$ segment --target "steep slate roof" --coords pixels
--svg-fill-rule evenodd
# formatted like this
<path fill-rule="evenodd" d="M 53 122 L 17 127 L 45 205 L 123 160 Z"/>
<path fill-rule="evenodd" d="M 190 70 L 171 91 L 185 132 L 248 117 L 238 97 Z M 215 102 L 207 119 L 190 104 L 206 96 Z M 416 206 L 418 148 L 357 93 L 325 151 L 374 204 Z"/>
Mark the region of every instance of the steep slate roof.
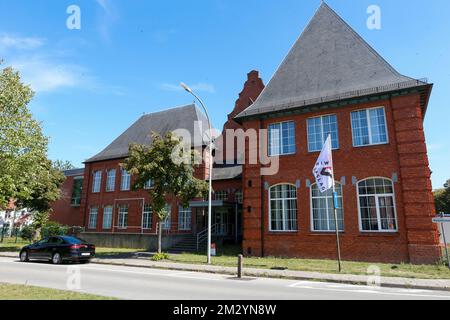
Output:
<path fill-rule="evenodd" d="M 206 145 L 203 137 L 203 133 L 208 127 L 208 121 L 204 114 L 197 108 L 195 104 L 184 106 L 146 115 L 143 116 L 138 120 L 121 135 L 102 151 L 90 159 L 86 160 L 87 163 L 127 157 L 129 152 L 129 145 L 133 143 L 137 144 L 150 145 L 152 141 L 150 133 L 155 132 L 163 136 L 172 131 L 179 129 L 184 129 L 190 131 L 192 142 L 195 147 Z"/>
<path fill-rule="evenodd" d="M 326 4 L 322 4 L 285 59 L 255 103 L 238 115 L 237 119 L 250 116 L 257 115 L 306 106 L 328 101 L 340 100 L 354 96 L 391 91 L 395 89 L 426 85 L 426 83 L 401 75 L 390 65 L 342 19 Z"/>

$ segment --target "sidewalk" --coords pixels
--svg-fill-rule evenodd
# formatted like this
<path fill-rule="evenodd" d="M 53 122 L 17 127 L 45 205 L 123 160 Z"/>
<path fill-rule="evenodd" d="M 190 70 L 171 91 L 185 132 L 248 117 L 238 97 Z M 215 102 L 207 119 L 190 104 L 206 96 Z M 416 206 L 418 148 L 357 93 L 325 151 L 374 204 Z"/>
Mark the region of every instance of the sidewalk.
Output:
<path fill-rule="evenodd" d="M 105 265 L 126 266 L 130 267 L 151 268 L 183 271 L 212 273 L 236 276 L 237 272 L 237 268 L 220 266 L 187 264 L 168 262 L 158 262 L 152 261 L 148 258 L 124 257 L 103 257 L 93 259 L 92 263 Z M 305 281 L 314 281 L 340 283 L 358 285 L 367 285 L 370 276 L 345 274 L 330 274 L 314 272 L 310 272 L 283 270 L 277 270 L 246 268 L 244 264 L 244 277 L 260 277 L 286 279 Z M 435 280 L 421 279 L 381 277 L 380 284 L 383 287 L 431 290 L 450 291 L 450 280 Z M 2 252 L 0 257 L 7 257 L 18 258 L 18 253 L 12 253 Z"/>

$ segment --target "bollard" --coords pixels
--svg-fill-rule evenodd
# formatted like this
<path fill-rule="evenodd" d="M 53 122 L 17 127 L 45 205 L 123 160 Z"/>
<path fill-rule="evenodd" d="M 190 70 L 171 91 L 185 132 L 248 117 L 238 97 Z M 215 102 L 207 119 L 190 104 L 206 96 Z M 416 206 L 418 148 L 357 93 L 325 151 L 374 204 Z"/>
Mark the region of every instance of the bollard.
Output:
<path fill-rule="evenodd" d="M 243 274 L 243 255 L 241 254 L 239 255 L 238 256 L 238 278 L 241 279 Z"/>

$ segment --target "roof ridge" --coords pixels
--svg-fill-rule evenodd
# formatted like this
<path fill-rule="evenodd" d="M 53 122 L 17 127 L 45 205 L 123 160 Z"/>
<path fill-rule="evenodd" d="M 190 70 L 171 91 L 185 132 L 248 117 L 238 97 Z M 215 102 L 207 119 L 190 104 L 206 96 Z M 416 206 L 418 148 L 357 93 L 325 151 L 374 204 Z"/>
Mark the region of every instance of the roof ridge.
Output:
<path fill-rule="evenodd" d="M 197 107 L 195 103 L 191 103 L 191 104 L 177 106 L 175 107 L 171 107 L 158 111 L 144 114 L 141 118 L 143 117 L 150 116 L 163 113 L 170 112 L 181 109 L 192 107 Z"/>

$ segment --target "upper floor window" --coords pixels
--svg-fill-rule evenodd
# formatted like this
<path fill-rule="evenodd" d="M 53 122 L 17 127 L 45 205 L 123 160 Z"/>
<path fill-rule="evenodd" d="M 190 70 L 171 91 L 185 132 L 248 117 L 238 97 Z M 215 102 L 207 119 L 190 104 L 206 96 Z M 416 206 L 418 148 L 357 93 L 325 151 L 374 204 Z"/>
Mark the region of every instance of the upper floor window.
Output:
<path fill-rule="evenodd" d="M 297 231 L 297 190 L 294 185 L 284 184 L 272 186 L 269 192 L 270 216 L 270 231 Z"/>
<path fill-rule="evenodd" d="M 144 188 L 144 189 L 148 190 L 152 188 L 153 186 L 153 181 L 154 180 L 150 179 L 145 183 Z"/>
<path fill-rule="evenodd" d="M 311 118 L 307 120 L 308 144 L 308 148 L 309 152 L 313 152 L 322 151 L 323 145 L 329 134 L 331 134 L 332 141 L 332 145 L 333 149 L 338 149 L 339 147 L 337 116 L 335 115 L 328 115 L 319 117 Z"/>
<path fill-rule="evenodd" d="M 74 178 L 73 188 L 72 191 L 71 206 L 77 207 L 81 205 L 81 198 L 83 182 L 83 177 L 78 177 Z"/>
<path fill-rule="evenodd" d="M 131 175 L 126 170 L 122 169 L 121 176 L 121 191 L 128 191 L 130 190 L 131 182 Z"/>
<path fill-rule="evenodd" d="M 239 203 L 237 204 L 242 204 L 243 202 L 243 194 L 242 190 L 239 190 L 235 192 L 235 202 Z"/>
<path fill-rule="evenodd" d="M 269 156 L 275 156 L 282 155 L 295 154 L 296 150 L 295 139 L 295 122 L 291 121 L 287 122 L 277 123 L 269 125 L 268 131 L 268 146 Z"/>
<path fill-rule="evenodd" d="M 334 214 L 334 206 L 333 191 L 329 190 L 322 194 L 316 183 L 311 186 L 311 194 L 312 226 L 312 231 L 327 232 L 336 231 L 336 224 Z M 338 201 L 337 218 L 340 232 L 344 230 L 343 200 L 342 195 L 342 185 L 336 182 L 335 187 L 338 197 Z"/>
<path fill-rule="evenodd" d="M 383 178 L 369 178 L 358 183 L 358 188 L 359 206 L 361 231 L 368 232 L 397 232 L 397 223 L 396 212 L 393 183 L 389 179 Z"/>
<path fill-rule="evenodd" d="M 102 172 L 100 171 L 95 171 L 93 175 L 93 187 L 92 192 L 94 193 L 98 193 L 100 192 L 102 176 Z"/>
<path fill-rule="evenodd" d="M 115 186 L 116 170 L 114 169 L 112 169 L 107 171 L 106 191 L 107 192 L 112 192 L 115 190 Z"/>
<path fill-rule="evenodd" d="M 224 190 L 220 190 L 216 192 L 215 193 L 215 200 L 219 200 L 226 201 L 229 199 L 229 195 L 228 191 Z"/>
<path fill-rule="evenodd" d="M 386 121 L 385 110 L 383 106 L 379 108 L 375 108 L 356 111 L 351 113 L 351 117 L 353 137 L 353 143 L 354 147 L 373 145 L 388 143 L 388 138 Z"/>

